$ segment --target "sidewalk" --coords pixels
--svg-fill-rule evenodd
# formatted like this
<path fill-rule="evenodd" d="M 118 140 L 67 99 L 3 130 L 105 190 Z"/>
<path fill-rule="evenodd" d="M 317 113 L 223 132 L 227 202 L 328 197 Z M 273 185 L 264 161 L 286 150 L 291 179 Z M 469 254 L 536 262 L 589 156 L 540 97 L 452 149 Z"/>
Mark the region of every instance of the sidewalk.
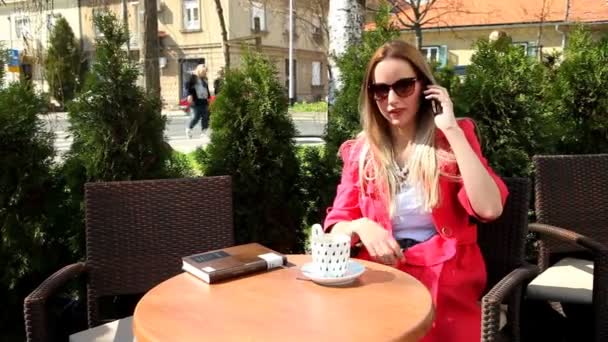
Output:
<path fill-rule="evenodd" d="M 314 122 L 323 123 L 327 122 L 327 112 L 289 112 L 292 116 L 292 120 L 297 121 L 310 121 Z M 163 110 L 163 114 L 168 117 L 183 116 L 187 116 L 188 114 L 181 110 Z M 45 115 L 57 120 L 67 120 L 67 112 L 52 112 Z"/>
<path fill-rule="evenodd" d="M 327 112 L 288 112 L 292 115 L 292 120 L 299 121 L 327 122 Z M 169 117 L 172 116 L 183 116 L 188 115 L 184 111 L 180 110 L 163 110 L 163 114 Z"/>

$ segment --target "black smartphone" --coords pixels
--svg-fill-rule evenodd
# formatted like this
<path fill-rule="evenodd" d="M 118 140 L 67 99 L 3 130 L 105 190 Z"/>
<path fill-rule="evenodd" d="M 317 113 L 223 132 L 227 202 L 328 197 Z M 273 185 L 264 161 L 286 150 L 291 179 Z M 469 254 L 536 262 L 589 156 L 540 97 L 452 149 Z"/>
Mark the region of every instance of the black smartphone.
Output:
<path fill-rule="evenodd" d="M 436 115 L 441 114 L 443 110 L 441 105 L 438 100 L 431 99 L 430 101 L 433 114 Z"/>

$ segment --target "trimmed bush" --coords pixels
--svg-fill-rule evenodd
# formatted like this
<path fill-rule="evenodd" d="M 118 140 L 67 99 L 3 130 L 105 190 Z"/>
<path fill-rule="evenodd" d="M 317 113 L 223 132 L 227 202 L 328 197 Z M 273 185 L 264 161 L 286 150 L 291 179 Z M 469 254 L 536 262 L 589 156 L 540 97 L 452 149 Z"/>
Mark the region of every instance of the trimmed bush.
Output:
<path fill-rule="evenodd" d="M 69 159 L 76 159 L 86 173 L 87 180 L 125 180 L 155 178 L 160 178 L 166 175 L 166 163 L 170 156 L 171 149 L 164 139 L 164 132 L 166 119 L 161 113 L 161 103 L 159 99 L 146 94 L 144 90 L 136 85 L 139 71 L 135 65 L 128 60 L 126 51 L 122 49 L 128 38 L 126 31 L 112 13 L 104 13 L 93 19 L 104 36 L 97 39 L 96 58 L 83 92 L 68 106 L 69 112 L 70 132 L 73 136 L 74 142 L 69 153 Z"/>
<path fill-rule="evenodd" d="M 5 68 L 7 64 L 8 52 L 5 47 L 1 42 L 0 45 L 0 88 L 4 87 L 5 78 L 6 74 L 6 70 Z"/>
<path fill-rule="evenodd" d="M 327 102 L 321 101 L 319 102 L 313 102 L 309 103 L 305 102 L 298 102 L 293 105 L 290 109 L 290 111 L 295 112 L 326 112 L 328 108 L 328 106 Z"/>
<path fill-rule="evenodd" d="M 448 65 L 441 67 L 437 62 L 431 64 L 432 71 L 437 82 L 440 85 L 447 89 L 449 93 L 452 97 L 456 95 L 460 90 L 461 80 L 456 74 L 453 65 Z"/>
<path fill-rule="evenodd" d="M 325 146 L 317 145 L 310 146 L 304 145 L 298 147 L 298 155 L 301 173 L 301 187 L 304 198 L 303 200 L 306 210 L 303 222 L 303 227 L 310 227 L 316 223 L 322 223 L 326 215 L 326 211 L 327 207 L 319 206 L 318 203 L 331 203 L 333 200 L 333 196 L 336 190 L 337 183 L 326 182 L 330 175 L 332 175 L 334 170 L 327 167 L 327 163 L 324 162 L 326 157 Z"/>
<path fill-rule="evenodd" d="M 174 178 L 185 177 L 194 177 L 198 175 L 196 168 L 196 163 L 191 158 L 189 154 L 182 153 L 178 151 L 173 151 L 171 155 L 168 163 L 168 167 L 167 171 L 170 177 L 176 177 Z"/>
<path fill-rule="evenodd" d="M 561 153 L 606 153 L 608 149 L 608 35 L 604 34 L 598 41 L 594 41 L 590 31 L 580 26 L 569 37 L 569 43 L 564 53 L 565 60 L 553 70 L 552 76 L 547 84 L 548 88 L 547 100 L 552 106 L 556 121 L 563 130 L 557 131 L 558 149 Z"/>
<path fill-rule="evenodd" d="M 96 40 L 96 57 L 83 92 L 68 105 L 70 126 L 69 130 L 74 139 L 70 150 L 66 156 L 64 170 L 71 193 L 72 204 L 80 209 L 82 205 L 83 187 L 86 182 L 152 179 L 179 176 L 171 161 L 171 147 L 164 141 L 164 134 L 166 119 L 161 113 L 161 103 L 159 99 L 148 94 L 140 87 L 136 85 L 138 74 L 137 66 L 128 60 L 126 51 L 122 48 L 128 39 L 128 34 L 112 13 L 104 13 L 94 17 L 94 22 L 104 35 Z M 81 225 L 73 234 L 79 242 L 79 255 L 83 255 L 84 231 Z"/>
<path fill-rule="evenodd" d="M 244 58 L 241 69 L 233 69 L 227 70 L 221 92 L 212 106 L 211 129 L 211 141 L 205 150 L 199 150 L 197 156 L 205 176 L 232 175 L 235 224 L 235 235 L 237 243 L 243 243 L 255 241 L 284 252 L 301 251 L 302 237 L 300 231 L 302 212 L 301 195 L 299 189 L 299 167 L 294 145 L 295 128 L 288 113 L 288 102 L 284 88 L 278 80 L 276 68 L 272 62 L 266 58 L 255 54 L 247 54 Z"/>
<path fill-rule="evenodd" d="M 62 105 L 73 99 L 79 89 L 84 77 L 83 57 L 80 48 L 79 44 L 75 37 L 72 29 L 67 21 L 64 17 L 60 17 L 56 22 L 50 34 L 50 43 L 45 62 L 45 67 L 47 79 L 52 96 Z"/>
<path fill-rule="evenodd" d="M 537 60 L 527 57 L 521 49 L 501 40 L 494 42 L 482 39 L 476 43 L 471 65 L 467 69 L 467 75 L 463 83 L 453 98 L 461 114 L 471 117 L 476 121 L 485 155 L 494 169 L 503 176 L 528 176 L 531 171 L 531 156 L 543 151 L 543 143 L 548 143 L 548 132 L 544 131 L 546 118 L 544 115 L 545 103 L 542 97 L 543 93 L 544 71 L 543 67 Z"/>
<path fill-rule="evenodd" d="M 22 321 L 23 298 L 49 274 L 56 270 L 57 266 L 71 259 L 68 247 L 70 241 L 64 230 L 64 224 L 69 224 L 69 216 L 63 211 L 65 198 L 60 181 L 52 168 L 52 163 L 54 155 L 52 134 L 46 130 L 38 115 L 43 105 L 43 101 L 39 95 L 35 93 L 29 82 L 23 83 L 15 82 L 0 90 L 0 166 L 0 267 L 2 274 L 0 278 L 0 295 L 3 299 L 2 309 L 0 315 L 0 339 L 4 338 L 4 332 L 12 332 L 16 336 L 24 333 Z"/>

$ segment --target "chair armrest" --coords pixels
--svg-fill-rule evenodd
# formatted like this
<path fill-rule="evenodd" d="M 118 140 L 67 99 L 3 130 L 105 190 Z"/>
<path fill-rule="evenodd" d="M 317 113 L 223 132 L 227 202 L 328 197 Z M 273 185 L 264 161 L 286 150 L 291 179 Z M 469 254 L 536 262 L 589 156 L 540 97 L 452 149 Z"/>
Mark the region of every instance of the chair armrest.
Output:
<path fill-rule="evenodd" d="M 84 262 L 79 262 L 64 267 L 53 274 L 46 279 L 24 299 L 24 316 L 27 341 L 30 342 L 34 341 L 37 342 L 49 341 L 51 337 L 47 335 L 48 333 L 46 305 L 47 300 L 70 280 L 86 271 L 86 266 Z"/>
<path fill-rule="evenodd" d="M 566 229 L 545 224 L 533 223 L 529 225 L 529 230 L 544 235 L 582 246 L 592 252 L 594 261 L 593 297 L 592 298 L 595 330 L 594 337 L 594 341 L 604 341 L 608 339 L 608 325 L 604 317 L 608 317 L 608 246 L 586 236 Z M 548 261 L 545 261 L 544 267 L 548 267 Z"/>
<path fill-rule="evenodd" d="M 608 246 L 598 242 L 584 235 L 562 228 L 546 224 L 536 223 L 529 223 L 529 231 L 534 232 L 571 243 L 579 245 L 590 250 L 595 254 L 600 253 L 608 256 Z"/>
<path fill-rule="evenodd" d="M 482 299 L 482 341 L 496 341 L 499 330 L 500 320 L 500 305 L 515 291 L 525 283 L 530 281 L 539 274 L 539 268 L 535 265 L 525 265 L 512 271 L 497 283 Z M 512 301 L 516 307 L 510 307 L 508 312 L 512 312 L 517 317 L 509 318 L 519 320 L 520 300 Z M 515 340 L 519 340 L 519 336 L 514 336 Z M 520 325 L 516 322 L 517 327 Z"/>

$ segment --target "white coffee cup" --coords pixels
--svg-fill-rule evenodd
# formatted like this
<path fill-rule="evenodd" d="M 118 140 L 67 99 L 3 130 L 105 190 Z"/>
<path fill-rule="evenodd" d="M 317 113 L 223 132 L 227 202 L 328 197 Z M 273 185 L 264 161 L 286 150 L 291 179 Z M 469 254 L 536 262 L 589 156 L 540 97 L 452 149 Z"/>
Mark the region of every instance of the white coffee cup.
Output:
<path fill-rule="evenodd" d="M 335 278 L 342 277 L 346 274 L 350 257 L 350 249 L 351 239 L 348 235 L 336 233 L 325 234 L 319 231 L 317 227 L 313 227 L 313 231 L 311 239 L 311 244 L 312 258 L 314 266 L 318 275 L 324 277 L 331 277 Z"/>

